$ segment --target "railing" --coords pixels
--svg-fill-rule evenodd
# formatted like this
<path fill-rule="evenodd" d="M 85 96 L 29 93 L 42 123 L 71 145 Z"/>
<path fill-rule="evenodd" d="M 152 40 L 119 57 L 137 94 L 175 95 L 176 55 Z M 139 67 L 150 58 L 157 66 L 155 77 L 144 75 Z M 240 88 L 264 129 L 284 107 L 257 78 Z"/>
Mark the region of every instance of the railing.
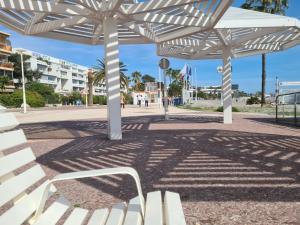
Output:
<path fill-rule="evenodd" d="M 14 64 L 10 62 L 4 61 L 0 61 L 0 67 L 2 67 L 12 69 L 14 68 Z"/>
<path fill-rule="evenodd" d="M 10 52 L 12 51 L 12 46 L 8 45 L 5 43 L 0 43 L 0 49 Z"/>
<path fill-rule="evenodd" d="M 285 122 L 292 123 L 296 126 L 300 126 L 300 92 L 292 92 L 294 93 L 281 94 L 276 97 L 276 122 Z M 279 115 L 281 112 L 281 118 Z M 282 109 L 281 111 L 279 110 Z"/>

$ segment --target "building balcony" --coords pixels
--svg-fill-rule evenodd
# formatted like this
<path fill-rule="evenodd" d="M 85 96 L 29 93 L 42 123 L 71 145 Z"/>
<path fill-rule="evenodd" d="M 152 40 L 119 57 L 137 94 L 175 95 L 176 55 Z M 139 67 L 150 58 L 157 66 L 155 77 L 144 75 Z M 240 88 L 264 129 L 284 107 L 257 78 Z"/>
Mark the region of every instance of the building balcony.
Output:
<path fill-rule="evenodd" d="M 5 43 L 0 43 L 0 52 L 2 53 L 11 54 L 12 52 L 12 46 L 8 45 Z"/>
<path fill-rule="evenodd" d="M 14 64 L 10 62 L 0 61 L 0 68 L 1 70 L 12 71 L 14 70 Z"/>
<path fill-rule="evenodd" d="M 72 86 L 75 87 L 85 88 L 87 86 L 85 84 L 73 83 Z"/>
<path fill-rule="evenodd" d="M 56 80 L 52 80 L 40 79 L 40 83 L 48 84 L 57 85 L 57 81 Z"/>

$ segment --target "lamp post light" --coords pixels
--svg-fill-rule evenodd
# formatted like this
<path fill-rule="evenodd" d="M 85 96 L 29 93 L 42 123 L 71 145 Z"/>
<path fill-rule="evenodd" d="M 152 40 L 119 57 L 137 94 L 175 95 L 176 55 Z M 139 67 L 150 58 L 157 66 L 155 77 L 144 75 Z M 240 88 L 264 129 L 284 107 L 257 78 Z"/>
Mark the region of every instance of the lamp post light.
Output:
<path fill-rule="evenodd" d="M 222 66 L 218 66 L 217 68 L 217 72 L 222 75 L 220 76 L 223 76 L 223 67 Z M 222 80 L 222 84 L 221 97 L 221 108 L 223 105 L 223 79 L 220 80 Z"/>
<path fill-rule="evenodd" d="M 19 54 L 20 52 L 21 61 L 21 65 L 22 81 L 23 101 L 23 112 L 26 113 L 27 113 L 27 107 L 26 96 L 25 83 L 24 68 L 23 53 L 24 52 L 26 51 L 24 50 L 18 50 Z"/>
<path fill-rule="evenodd" d="M 165 120 L 168 120 L 168 100 L 167 95 L 166 78 L 166 71 L 169 67 L 170 64 L 168 59 L 164 58 L 162 58 L 159 63 L 159 67 L 163 70 L 164 74 L 164 106 L 165 116 Z"/>

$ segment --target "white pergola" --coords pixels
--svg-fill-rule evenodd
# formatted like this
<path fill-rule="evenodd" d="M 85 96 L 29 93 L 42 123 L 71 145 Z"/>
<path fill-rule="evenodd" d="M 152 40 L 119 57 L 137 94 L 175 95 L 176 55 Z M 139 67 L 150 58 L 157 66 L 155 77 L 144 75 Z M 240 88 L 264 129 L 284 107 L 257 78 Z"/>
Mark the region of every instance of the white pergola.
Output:
<path fill-rule="evenodd" d="M 122 139 L 121 122 L 120 95 L 119 64 L 119 52 L 118 48 L 119 44 L 159 43 L 211 30 L 217 23 L 229 7 L 233 0 L 151 0 L 140 2 L 133 0 L 0 0 L 0 22 L 10 28 L 26 35 L 31 35 L 63 40 L 92 45 L 103 44 L 105 49 L 106 77 L 106 82 L 108 101 L 108 135 L 110 139 L 117 140 Z"/>
<path fill-rule="evenodd" d="M 196 60 L 203 59 L 223 59 L 223 78 L 222 85 L 224 114 L 224 123 L 228 124 L 232 123 L 231 71 L 231 59 L 235 58 L 279 51 L 295 46 L 300 44 L 300 21 L 297 19 L 283 16 L 275 15 L 237 8 L 230 7 L 214 28 L 203 32 L 199 32 L 185 37 L 172 40 L 161 43 L 157 46 L 158 55 L 162 56 Z"/>

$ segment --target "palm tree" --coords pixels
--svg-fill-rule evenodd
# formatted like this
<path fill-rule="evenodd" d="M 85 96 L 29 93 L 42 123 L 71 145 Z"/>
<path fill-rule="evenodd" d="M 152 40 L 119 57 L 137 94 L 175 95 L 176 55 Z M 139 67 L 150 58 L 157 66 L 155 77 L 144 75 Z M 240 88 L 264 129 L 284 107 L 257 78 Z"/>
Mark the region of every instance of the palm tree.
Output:
<path fill-rule="evenodd" d="M 179 82 L 180 80 L 180 70 L 177 70 L 175 69 L 170 68 L 166 70 L 166 75 L 168 76 L 170 80 L 170 84 L 175 81 L 175 82 Z"/>
<path fill-rule="evenodd" d="M 91 106 L 93 105 L 93 90 L 94 78 L 94 74 L 90 69 L 88 72 L 88 97 L 89 95 L 88 101 L 88 105 Z"/>
<path fill-rule="evenodd" d="M 253 10 L 266 13 L 276 14 L 285 15 L 285 11 L 288 7 L 288 0 L 245 0 L 247 1 L 243 4 L 242 4 L 241 8 Z M 266 76 L 266 54 L 262 54 L 262 82 L 261 101 L 261 105 L 262 107 L 265 103 L 265 96 Z"/>
<path fill-rule="evenodd" d="M 102 60 L 98 59 L 98 61 L 97 59 L 98 65 L 94 67 L 95 72 L 94 70 L 93 74 L 94 78 L 94 83 L 95 85 L 99 85 L 103 84 L 106 79 L 105 72 L 105 62 L 103 58 Z M 126 71 L 128 71 L 125 64 L 123 62 L 119 62 L 120 74 L 120 87 L 123 88 L 127 88 L 128 86 L 129 81 L 126 75 L 125 74 Z"/>
<path fill-rule="evenodd" d="M 142 74 L 140 72 L 136 71 L 131 74 L 132 79 L 130 79 L 134 82 L 135 86 L 134 87 L 135 91 L 138 91 L 140 87 L 141 83 Z"/>

